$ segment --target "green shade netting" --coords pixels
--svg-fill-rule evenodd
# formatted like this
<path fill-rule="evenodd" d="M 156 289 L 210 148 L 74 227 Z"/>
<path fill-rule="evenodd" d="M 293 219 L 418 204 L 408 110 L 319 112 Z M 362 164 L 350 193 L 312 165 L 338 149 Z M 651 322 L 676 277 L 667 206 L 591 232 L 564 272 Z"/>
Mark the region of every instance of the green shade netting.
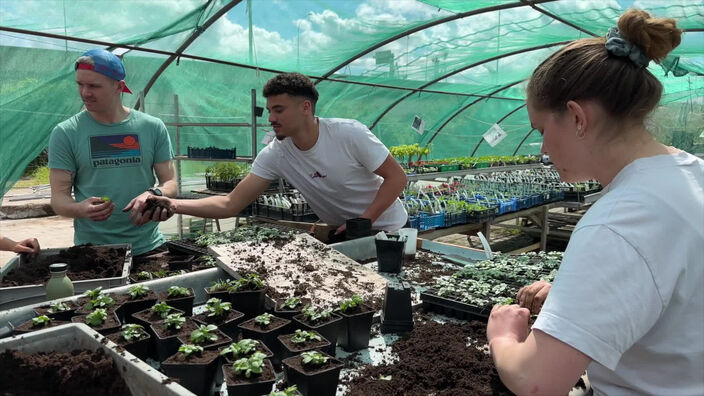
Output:
<path fill-rule="evenodd" d="M 649 68 L 663 83 L 665 89 L 660 109 L 654 113 L 651 128 L 659 140 L 678 145 L 693 141 L 691 149 L 704 151 L 690 135 L 699 135 L 704 124 L 704 4 L 699 0 L 567 0 L 528 2 L 504 0 L 343 0 L 234 0 L 70 1 L 58 0 L 0 0 L 0 192 L 1 196 L 18 180 L 28 163 L 46 147 L 52 127 L 82 109 L 74 82 L 73 61 L 87 49 L 104 46 L 122 56 L 128 72 L 127 83 L 136 95 L 123 95 L 124 105 L 135 108 L 141 91 L 146 95 L 139 108 L 168 122 L 252 124 L 251 91 L 256 91 L 256 105 L 266 107 L 260 91 L 266 81 L 280 71 L 298 71 L 314 77 L 328 77 L 317 82 L 321 97 L 316 110 L 321 117 L 355 118 L 366 124 L 388 146 L 417 143 L 431 145 L 433 158 L 478 155 L 538 154 L 541 136 L 531 130 L 524 104 L 525 81 L 541 61 L 570 40 L 605 34 L 627 7 L 644 8 L 657 15 L 677 18 L 679 27 L 687 29 L 681 45 L 661 64 Z M 239 156 L 252 155 L 252 126 L 176 126 L 168 125 L 172 140 L 180 155 L 186 155 L 188 147 L 236 147 Z M 506 138 L 492 148 L 481 137 L 496 122 L 508 133 Z M 261 151 L 263 135 L 269 130 L 265 112 L 257 121 L 256 148 Z M 187 177 L 202 171 L 206 163 L 182 162 L 182 173 Z M 424 118 L 425 130 L 421 135 L 409 127 L 415 115 Z"/>

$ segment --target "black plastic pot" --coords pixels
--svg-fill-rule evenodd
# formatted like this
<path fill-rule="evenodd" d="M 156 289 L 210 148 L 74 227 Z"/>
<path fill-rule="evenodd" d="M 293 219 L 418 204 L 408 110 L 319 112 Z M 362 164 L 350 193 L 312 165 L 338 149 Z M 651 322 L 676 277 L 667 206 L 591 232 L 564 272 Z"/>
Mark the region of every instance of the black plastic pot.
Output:
<path fill-rule="evenodd" d="M 321 368 L 317 369 L 304 369 L 301 363 L 302 357 L 298 355 L 283 360 L 284 376 L 288 385 L 296 385 L 299 391 L 305 396 L 332 396 L 336 395 L 337 385 L 339 381 L 340 372 L 344 364 L 342 362 L 327 355 L 329 359 L 327 364 Z"/>
<path fill-rule="evenodd" d="M 337 342 L 342 326 L 342 317 L 335 314 L 331 314 L 331 319 L 325 322 L 321 322 L 317 324 L 309 324 L 304 318 L 302 313 L 293 317 L 294 322 L 299 323 L 301 328 L 307 330 L 314 330 L 320 334 L 332 344 L 323 351 L 335 357 Z"/>
<path fill-rule="evenodd" d="M 343 312 L 338 312 L 342 318 L 342 327 L 338 341 L 341 348 L 348 352 L 360 350 L 368 347 L 373 317 L 375 311 L 367 306 L 361 306 L 361 312 L 348 314 Z"/>
<path fill-rule="evenodd" d="M 115 313 L 108 311 L 106 320 L 102 325 L 98 326 L 89 326 L 94 330 L 103 335 L 107 335 L 116 332 L 120 329 L 122 324 Z M 88 315 L 82 315 L 78 316 L 71 317 L 71 321 L 75 323 L 85 323 L 86 317 Z"/>
<path fill-rule="evenodd" d="M 229 297 L 232 304 L 232 308 L 244 314 L 244 319 L 246 320 L 257 316 L 264 313 L 264 304 L 266 292 L 264 288 L 259 290 L 248 290 L 232 292 L 229 293 Z"/>
<path fill-rule="evenodd" d="M 281 346 L 277 339 L 284 329 L 290 322 L 289 320 L 281 318 L 276 318 L 275 315 L 272 319 L 272 324 L 266 329 L 262 329 L 255 325 L 254 324 L 254 318 L 241 323 L 238 326 L 242 334 L 242 338 L 249 338 L 258 340 L 265 344 L 273 353 L 271 360 L 274 365 L 279 365 L 281 358 Z M 278 319 L 279 323 L 277 324 L 273 323 L 274 318 Z"/>
<path fill-rule="evenodd" d="M 137 312 L 142 311 L 149 308 L 155 304 L 158 300 L 157 295 L 153 291 L 149 291 L 147 295 L 143 298 L 138 299 L 134 300 L 130 300 L 128 294 L 123 298 L 125 298 L 120 306 L 116 309 L 116 313 L 123 322 L 130 319 L 132 315 Z"/>
<path fill-rule="evenodd" d="M 256 352 L 260 352 L 264 354 L 266 358 L 271 359 L 275 354 L 260 340 L 255 340 L 258 344 L 254 351 L 252 353 Z M 234 359 L 230 353 L 230 355 L 226 354 L 227 355 L 221 355 L 224 361 L 224 364 L 228 364 L 232 365 L 235 361 L 242 357 L 248 357 L 252 355 L 242 356 L 235 358 Z"/>
<path fill-rule="evenodd" d="M 69 310 L 56 312 L 54 313 L 49 313 L 50 306 L 48 305 L 38 307 L 34 308 L 34 312 L 38 315 L 45 315 L 55 320 L 60 321 L 71 321 L 71 317 L 76 315 L 75 311 L 79 308 L 76 304 L 71 301 L 64 301 L 63 303 L 69 307 Z"/>
<path fill-rule="evenodd" d="M 168 298 L 168 292 L 166 291 L 159 293 L 159 301 L 165 301 L 168 305 L 185 312 L 185 316 L 192 316 L 192 312 L 193 304 L 195 298 L 195 294 L 193 288 L 187 288 L 190 292 L 190 296 L 184 297 L 180 297 Z"/>
<path fill-rule="evenodd" d="M 378 267 L 378 272 L 394 273 L 398 273 L 400 272 L 404 262 L 404 250 L 406 239 L 406 237 L 400 237 L 397 235 L 388 235 L 389 240 L 385 240 L 375 239 Z"/>
<path fill-rule="evenodd" d="M 182 343 L 178 338 L 180 334 L 190 334 L 189 328 L 198 328 L 194 321 L 187 319 L 183 326 L 182 331 L 176 332 L 172 334 L 164 336 L 157 329 L 164 325 L 162 321 L 154 323 L 150 327 L 151 335 L 153 335 L 153 351 L 149 353 L 154 359 L 160 362 L 166 359 L 177 352 L 179 347 Z"/>
<path fill-rule="evenodd" d="M 354 218 L 346 220 L 346 236 L 347 240 L 357 239 L 358 238 L 371 236 L 372 224 L 371 220 L 366 218 Z"/>
<path fill-rule="evenodd" d="M 208 297 L 208 299 L 213 298 L 217 298 L 223 301 L 230 301 L 229 291 L 225 290 L 211 291 L 211 287 L 209 287 L 204 288 L 204 289 Z"/>
<path fill-rule="evenodd" d="M 395 333 L 412 331 L 413 327 L 413 320 L 411 300 L 411 286 L 406 282 L 389 281 L 387 284 L 381 317 L 381 333 Z"/>
<path fill-rule="evenodd" d="M 179 384 L 199 396 L 209 396 L 213 394 L 213 388 L 215 380 L 216 372 L 219 366 L 220 359 L 217 351 L 206 351 L 202 353 L 211 360 L 203 363 L 199 363 L 187 361 L 181 362 L 175 361 L 171 358 L 161 363 L 161 369 L 167 376 L 179 379 Z"/>
<path fill-rule="evenodd" d="M 146 335 L 147 333 L 147 337 L 131 342 L 126 341 L 122 336 L 122 331 L 110 334 L 106 337 L 115 343 L 121 346 L 130 353 L 138 358 L 142 360 L 146 360 L 149 355 L 149 348 L 152 341 L 151 335 L 145 330 Z"/>
<path fill-rule="evenodd" d="M 330 342 L 317 332 L 313 331 L 315 333 L 321 336 L 322 340 L 318 341 L 308 342 L 303 346 L 299 346 L 291 342 L 290 339 L 293 334 L 278 335 L 278 341 L 281 345 L 281 355 L 282 359 L 297 355 L 301 353 L 314 350 L 323 351 L 327 350 L 330 345 Z"/>
<path fill-rule="evenodd" d="M 236 376 L 231 365 L 222 365 L 222 374 L 225 379 L 228 395 L 247 396 L 254 396 L 269 395 L 276 380 L 276 377 L 272 363 L 268 358 L 263 361 L 265 365 L 260 376 L 248 378 Z"/>
<path fill-rule="evenodd" d="M 190 256 L 183 260 L 169 260 L 168 263 L 169 270 L 174 271 L 179 271 L 184 270 L 191 271 L 193 265 L 195 260 L 195 256 Z"/>
<path fill-rule="evenodd" d="M 196 323 L 205 325 L 212 324 L 217 326 L 220 331 L 221 331 L 233 340 L 238 340 L 239 332 L 238 324 L 242 322 L 244 316 L 240 311 L 231 310 L 225 318 L 208 317 L 208 312 L 193 316 L 192 318 Z"/>

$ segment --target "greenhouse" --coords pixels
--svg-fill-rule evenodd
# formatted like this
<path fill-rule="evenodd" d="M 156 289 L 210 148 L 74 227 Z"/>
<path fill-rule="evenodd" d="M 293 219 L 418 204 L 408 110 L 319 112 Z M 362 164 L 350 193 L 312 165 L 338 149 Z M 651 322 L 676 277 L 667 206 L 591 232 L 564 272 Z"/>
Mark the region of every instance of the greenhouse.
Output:
<path fill-rule="evenodd" d="M 0 394 L 63 394 L 170 395 L 317 395 L 704 394 L 704 205 L 704 2 L 697 0 L 1 0 L 0 11 Z"/>

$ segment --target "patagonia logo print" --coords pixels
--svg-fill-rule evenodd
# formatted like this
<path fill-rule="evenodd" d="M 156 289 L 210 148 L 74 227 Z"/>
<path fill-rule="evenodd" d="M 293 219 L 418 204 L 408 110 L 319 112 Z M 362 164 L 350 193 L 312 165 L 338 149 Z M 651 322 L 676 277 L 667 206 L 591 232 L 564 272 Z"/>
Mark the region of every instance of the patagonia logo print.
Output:
<path fill-rule="evenodd" d="M 96 136 L 90 137 L 90 151 L 92 166 L 95 168 L 118 167 L 125 167 L 138 166 L 142 161 L 141 150 L 139 142 L 139 138 L 137 134 L 124 134 L 120 135 Z"/>

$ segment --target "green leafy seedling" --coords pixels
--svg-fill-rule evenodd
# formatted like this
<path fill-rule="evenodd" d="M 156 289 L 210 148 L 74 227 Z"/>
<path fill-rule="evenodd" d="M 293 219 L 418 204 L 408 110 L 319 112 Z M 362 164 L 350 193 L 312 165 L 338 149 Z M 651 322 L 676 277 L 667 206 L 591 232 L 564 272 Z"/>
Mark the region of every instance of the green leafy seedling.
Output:
<path fill-rule="evenodd" d="M 191 295 L 190 290 L 184 287 L 176 286 L 170 286 L 167 292 L 169 298 L 180 297 L 187 297 Z"/>
<path fill-rule="evenodd" d="M 243 375 L 247 378 L 251 378 L 253 376 L 261 375 L 264 365 L 264 360 L 266 355 L 260 352 L 256 352 L 248 358 L 243 358 L 236 360 L 233 364 L 233 369 L 238 377 Z"/>
<path fill-rule="evenodd" d="M 97 308 L 91 314 L 86 315 L 85 320 L 86 324 L 93 327 L 101 326 L 105 322 L 107 318 L 107 311 L 102 308 Z"/>
<path fill-rule="evenodd" d="M 41 315 L 32 319 L 32 327 L 47 327 L 51 322 L 51 318 L 45 315 Z"/>
<path fill-rule="evenodd" d="M 274 390 L 270 392 L 268 396 L 293 396 L 299 393 L 296 385 L 293 385 L 281 391 L 276 391 Z"/>
<path fill-rule="evenodd" d="M 218 336 L 214 332 L 217 328 L 217 326 L 211 324 L 209 325 L 200 325 L 199 328 L 193 331 L 190 336 L 190 341 L 196 344 L 206 344 L 210 342 L 214 342 L 218 340 Z"/>
<path fill-rule="evenodd" d="M 164 321 L 164 325 L 167 329 L 180 330 L 186 319 L 184 317 L 183 318 L 181 313 L 176 313 L 172 314 L 168 314 L 165 319 Z"/>
<path fill-rule="evenodd" d="M 203 352 L 203 348 L 199 346 L 195 345 L 187 344 L 183 344 L 179 347 L 178 351 L 182 353 L 183 354 L 185 358 L 187 358 L 191 355 L 199 355 Z"/>
<path fill-rule="evenodd" d="M 137 273 L 136 278 L 139 280 L 149 280 L 153 279 L 153 274 L 147 271 L 141 271 Z"/>
<path fill-rule="evenodd" d="M 53 302 L 55 303 L 51 303 L 49 309 L 46 311 L 49 313 L 55 313 L 60 312 L 67 311 L 71 309 L 68 305 L 62 302 Z"/>
<path fill-rule="evenodd" d="M 147 296 L 148 293 L 150 289 L 146 286 L 142 285 L 136 285 L 129 288 L 128 293 L 129 295 L 132 300 Z"/>
<path fill-rule="evenodd" d="M 231 309 L 232 303 L 228 302 L 223 303 L 221 299 L 215 298 L 210 298 L 206 303 L 206 309 L 208 313 L 207 317 L 222 317 L 228 314 Z"/>
<path fill-rule="evenodd" d="M 105 202 L 109 202 L 110 200 L 110 198 L 106 196 L 104 196 L 100 198 L 101 200 L 101 201 Z"/>
<path fill-rule="evenodd" d="M 302 313 L 305 319 L 311 323 L 315 323 L 326 320 L 330 318 L 333 310 L 329 308 L 325 309 L 320 309 L 310 306 L 312 305 L 307 305 L 302 309 Z"/>
<path fill-rule="evenodd" d="M 173 308 L 166 303 L 164 302 L 159 302 L 152 306 L 150 310 L 151 310 L 151 312 L 158 315 L 162 318 L 166 318 L 167 317 L 169 313 Z"/>
<path fill-rule="evenodd" d="M 91 299 L 95 299 L 96 298 L 100 295 L 102 294 L 102 287 L 97 287 L 97 288 L 90 290 L 86 291 L 86 295 Z"/>
<path fill-rule="evenodd" d="M 143 326 L 138 324 L 126 324 L 122 326 L 122 338 L 129 342 L 133 340 L 138 340 L 143 339 L 148 337 L 148 334 L 144 330 Z"/>
<path fill-rule="evenodd" d="M 339 306 L 340 311 L 345 312 L 352 309 L 356 308 L 362 305 L 363 301 L 363 300 L 360 295 L 354 294 L 351 299 L 345 300 L 342 301 Z"/>
<path fill-rule="evenodd" d="M 237 359 L 237 358 L 249 356 L 256 350 L 256 346 L 258 345 L 258 341 L 256 340 L 245 338 L 236 343 L 232 343 L 221 351 L 219 355 L 223 355 L 231 354 L 233 358 Z"/>
<path fill-rule="evenodd" d="M 211 283 L 210 290 L 212 292 L 220 291 L 224 291 L 228 289 L 230 286 L 230 281 L 228 280 L 219 279 L 219 280 L 214 281 Z"/>
<path fill-rule="evenodd" d="M 254 323 L 264 327 L 264 326 L 268 326 L 271 322 L 272 315 L 268 313 L 264 313 L 254 318 Z"/>
<path fill-rule="evenodd" d="M 115 302 L 114 299 L 107 295 L 101 294 L 92 300 L 84 307 L 88 310 L 92 310 L 96 308 L 106 308 L 114 306 Z"/>
<path fill-rule="evenodd" d="M 310 340 L 311 341 L 322 341 L 322 338 L 317 333 L 303 330 L 299 329 L 296 329 L 293 336 L 291 338 L 291 342 L 295 344 L 300 344 Z"/>
<path fill-rule="evenodd" d="M 287 308 L 292 310 L 296 308 L 297 306 L 301 304 L 301 299 L 298 297 L 291 297 L 286 299 L 282 306 L 282 308 Z"/>
<path fill-rule="evenodd" d="M 324 364 L 328 361 L 328 358 L 317 351 L 310 351 L 308 352 L 304 352 L 301 354 L 302 360 L 302 365 L 313 366 L 320 366 Z"/>

